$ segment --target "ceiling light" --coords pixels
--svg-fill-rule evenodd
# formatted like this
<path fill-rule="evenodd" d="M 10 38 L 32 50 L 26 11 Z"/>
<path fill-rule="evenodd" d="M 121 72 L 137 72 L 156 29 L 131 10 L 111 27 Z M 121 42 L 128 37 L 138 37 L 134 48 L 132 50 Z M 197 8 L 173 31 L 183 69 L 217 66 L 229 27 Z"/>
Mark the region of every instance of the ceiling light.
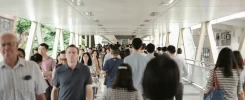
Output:
<path fill-rule="evenodd" d="M 143 24 L 139 25 L 142 26 L 146 26 Z"/>
<path fill-rule="evenodd" d="M 149 15 L 152 16 L 156 16 L 160 13 L 158 12 L 153 12 Z"/>
<path fill-rule="evenodd" d="M 150 20 L 146 20 L 143 22 L 150 22 Z"/>
<path fill-rule="evenodd" d="M 99 20 L 95 19 L 92 20 L 95 22 L 99 22 Z"/>
<path fill-rule="evenodd" d="M 93 13 L 91 12 L 85 12 L 85 15 L 88 16 L 93 16 Z"/>
<path fill-rule="evenodd" d="M 164 0 L 161 4 L 161 6 L 167 6 L 172 4 L 174 0 Z"/>

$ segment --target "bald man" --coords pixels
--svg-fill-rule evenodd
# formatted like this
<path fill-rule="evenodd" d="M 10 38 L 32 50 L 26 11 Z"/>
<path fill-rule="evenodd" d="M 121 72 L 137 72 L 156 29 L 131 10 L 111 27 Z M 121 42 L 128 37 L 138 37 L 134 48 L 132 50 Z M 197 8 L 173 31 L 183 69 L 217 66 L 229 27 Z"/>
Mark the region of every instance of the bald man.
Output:
<path fill-rule="evenodd" d="M 12 33 L 2 33 L 0 37 L 0 53 L 1 53 L 3 57 L 3 61 L 0 62 L 0 96 L 0 100 L 45 100 L 45 96 L 44 94 L 47 87 L 46 81 L 45 81 L 43 76 L 42 75 L 38 65 L 34 62 L 29 61 L 25 61 L 23 58 L 19 58 L 18 55 L 18 44 L 16 35 Z"/>

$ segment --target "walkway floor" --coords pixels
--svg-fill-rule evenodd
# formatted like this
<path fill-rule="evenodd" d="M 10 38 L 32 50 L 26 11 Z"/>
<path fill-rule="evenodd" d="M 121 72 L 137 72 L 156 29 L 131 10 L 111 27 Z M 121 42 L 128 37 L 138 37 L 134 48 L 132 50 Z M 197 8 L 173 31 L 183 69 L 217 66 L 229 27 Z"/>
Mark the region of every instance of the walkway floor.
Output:
<path fill-rule="evenodd" d="M 186 83 L 184 83 L 184 95 L 183 100 L 201 100 L 200 95 L 200 90 L 199 90 L 190 84 Z M 94 100 L 101 100 L 103 96 L 104 85 L 103 87 L 103 84 L 101 88 L 100 86 L 97 96 L 97 99 Z M 103 82 L 103 78 L 100 78 L 100 81 Z"/>

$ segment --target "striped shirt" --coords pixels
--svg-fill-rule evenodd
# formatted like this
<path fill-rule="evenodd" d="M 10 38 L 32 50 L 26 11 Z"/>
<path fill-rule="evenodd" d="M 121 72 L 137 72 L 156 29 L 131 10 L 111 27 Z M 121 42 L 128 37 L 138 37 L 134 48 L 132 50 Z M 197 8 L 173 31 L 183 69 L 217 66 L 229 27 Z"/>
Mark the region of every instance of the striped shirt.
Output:
<path fill-rule="evenodd" d="M 36 100 L 36 95 L 44 93 L 47 87 L 46 81 L 45 81 L 43 76 L 42 75 L 38 65 L 34 62 L 29 61 L 25 61 L 24 59 L 19 58 L 19 59 L 16 65 L 13 69 L 3 62 L 0 62 L 0 100 Z"/>
<path fill-rule="evenodd" d="M 130 92 L 126 89 L 122 88 L 118 89 L 112 89 L 110 88 L 106 90 L 102 99 L 103 100 L 143 100 L 143 98 L 139 91 Z"/>
<path fill-rule="evenodd" d="M 238 93 L 242 93 L 243 92 L 241 83 L 240 78 L 238 74 L 238 71 L 235 69 L 232 70 L 233 76 L 225 78 L 224 76 L 221 68 L 217 68 L 216 71 L 217 78 L 219 83 L 220 89 L 224 91 L 224 99 L 227 100 L 238 100 Z M 211 70 L 210 72 L 210 76 L 208 80 L 207 87 L 208 89 L 212 88 L 212 84 L 213 72 L 215 70 Z"/>

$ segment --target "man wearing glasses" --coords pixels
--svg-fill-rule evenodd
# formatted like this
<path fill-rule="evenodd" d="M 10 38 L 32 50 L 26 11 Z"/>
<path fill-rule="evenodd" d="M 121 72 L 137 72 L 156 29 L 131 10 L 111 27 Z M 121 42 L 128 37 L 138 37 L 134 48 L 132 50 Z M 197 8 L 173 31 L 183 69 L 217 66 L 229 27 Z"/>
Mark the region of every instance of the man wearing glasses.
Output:
<path fill-rule="evenodd" d="M 46 100 L 44 94 L 47 87 L 47 85 L 42 75 L 38 65 L 34 62 L 27 61 L 22 58 L 18 58 L 18 46 L 17 37 L 15 34 L 11 33 L 4 33 L 0 35 L 0 51 L 2 55 L 4 60 L 0 62 L 0 100 Z"/>

